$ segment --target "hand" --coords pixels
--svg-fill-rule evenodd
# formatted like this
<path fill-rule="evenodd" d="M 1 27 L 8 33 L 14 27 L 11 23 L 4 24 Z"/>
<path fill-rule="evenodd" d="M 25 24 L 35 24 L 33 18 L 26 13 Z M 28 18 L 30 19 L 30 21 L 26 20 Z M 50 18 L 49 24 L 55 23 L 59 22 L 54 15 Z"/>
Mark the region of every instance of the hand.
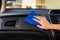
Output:
<path fill-rule="evenodd" d="M 51 25 L 46 19 L 44 16 L 34 16 L 35 18 L 32 19 L 42 25 L 41 26 L 40 25 L 37 25 L 38 28 L 42 28 L 42 29 L 50 29 L 50 25 Z M 34 19 L 37 18 L 37 19 Z M 37 20 L 38 19 L 38 20 Z"/>

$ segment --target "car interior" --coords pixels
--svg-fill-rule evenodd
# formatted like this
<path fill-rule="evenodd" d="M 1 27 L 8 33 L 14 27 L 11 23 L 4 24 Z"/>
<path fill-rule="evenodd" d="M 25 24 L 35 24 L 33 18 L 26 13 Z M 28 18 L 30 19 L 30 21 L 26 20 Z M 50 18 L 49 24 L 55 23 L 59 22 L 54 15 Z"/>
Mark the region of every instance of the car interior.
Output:
<path fill-rule="evenodd" d="M 31 7 L 28 7 L 28 8 L 23 9 L 21 8 L 19 9 L 19 8 L 8 8 L 9 7 L 5 8 L 5 11 L 0 13 L 1 15 L 0 15 L 0 39 L 2 39 L 2 40 L 60 40 L 59 36 L 60 37 L 60 31 L 57 30 L 45 30 L 43 29 L 43 31 L 39 30 L 39 28 L 35 27 L 33 25 L 31 25 L 25 22 L 25 19 L 27 16 L 32 10 L 36 11 L 36 12 L 38 15 L 43 15 L 50 19 L 49 21 L 50 23 L 54 23 L 54 24 L 60 24 L 60 10 L 51 10 L 51 9 L 31 9 Z M 2 0 L 0 0 L 0 2 L 1 4 L 0 4 L 0 9 L 1 9 L 1 5 L 3 4 L 1 3 Z M 12 3 L 10 2 L 10 7 Z M 11 0 L 10 0 L 11 1 Z M 14 0 L 15 1 L 15 0 Z M 7 1 L 6 1 L 7 2 Z"/>

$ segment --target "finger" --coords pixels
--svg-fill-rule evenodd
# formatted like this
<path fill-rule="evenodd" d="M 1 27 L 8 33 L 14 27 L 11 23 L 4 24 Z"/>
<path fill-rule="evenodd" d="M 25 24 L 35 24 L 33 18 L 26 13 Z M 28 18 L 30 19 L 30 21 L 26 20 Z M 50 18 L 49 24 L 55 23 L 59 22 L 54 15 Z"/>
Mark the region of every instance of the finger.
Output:
<path fill-rule="evenodd" d="M 34 18 L 32 18 L 32 19 L 40 24 L 40 21 Z"/>
<path fill-rule="evenodd" d="M 44 22 L 45 19 L 41 16 L 36 16 L 34 17 L 38 19 L 38 21 L 43 22 Z"/>
<path fill-rule="evenodd" d="M 41 16 L 39 16 L 40 19 L 39 20 L 43 22 L 48 22 L 49 23 L 46 18 L 47 17 Z"/>
<path fill-rule="evenodd" d="M 35 17 L 39 16 L 37 15 L 38 16 L 33 16 Z"/>
<path fill-rule="evenodd" d="M 36 18 L 41 21 L 44 20 L 46 21 L 46 17 L 42 16 L 33 16 Z"/>
<path fill-rule="evenodd" d="M 44 20 L 45 19 L 47 18 L 44 16 L 38 16 L 39 18 Z"/>
<path fill-rule="evenodd" d="M 43 26 L 37 25 L 38 28 L 42 28 L 43 30 Z"/>
<path fill-rule="evenodd" d="M 32 19 L 42 25 L 44 24 L 44 21 L 42 21 L 38 20 L 34 18 Z"/>
<path fill-rule="evenodd" d="M 41 19 L 40 20 L 45 22 L 48 23 L 49 23 L 47 19 L 45 18 L 47 17 L 41 17 Z"/>
<path fill-rule="evenodd" d="M 37 19 L 40 20 L 42 18 L 38 16 L 33 16 Z"/>
<path fill-rule="evenodd" d="M 32 19 L 34 20 L 40 24 L 43 25 L 47 25 L 47 22 L 49 25 L 49 23 L 46 19 L 45 21 L 46 18 L 45 17 L 41 17 L 41 18 L 42 19 L 38 20 L 34 18 Z"/>
<path fill-rule="evenodd" d="M 47 21 L 46 17 L 42 16 L 40 16 L 42 20 L 43 20 Z"/>

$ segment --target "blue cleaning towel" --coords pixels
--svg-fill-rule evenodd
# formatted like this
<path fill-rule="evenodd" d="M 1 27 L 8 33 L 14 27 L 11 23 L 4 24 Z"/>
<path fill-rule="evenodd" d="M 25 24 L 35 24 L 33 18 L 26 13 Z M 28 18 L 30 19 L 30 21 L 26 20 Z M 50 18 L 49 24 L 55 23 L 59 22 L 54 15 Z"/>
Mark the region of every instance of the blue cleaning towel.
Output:
<path fill-rule="evenodd" d="M 33 11 L 32 12 L 28 14 L 28 15 L 25 19 L 26 22 L 32 25 L 38 25 L 40 24 L 32 19 L 33 18 L 35 18 L 33 17 L 38 15 Z"/>
<path fill-rule="evenodd" d="M 28 14 L 28 15 L 25 19 L 26 22 L 32 25 L 42 25 L 32 19 L 33 18 L 35 17 L 33 16 L 37 16 L 36 12 L 34 11 L 32 11 L 32 12 Z M 42 30 L 41 27 L 40 30 Z M 37 20 L 38 20 L 38 19 L 37 18 Z"/>

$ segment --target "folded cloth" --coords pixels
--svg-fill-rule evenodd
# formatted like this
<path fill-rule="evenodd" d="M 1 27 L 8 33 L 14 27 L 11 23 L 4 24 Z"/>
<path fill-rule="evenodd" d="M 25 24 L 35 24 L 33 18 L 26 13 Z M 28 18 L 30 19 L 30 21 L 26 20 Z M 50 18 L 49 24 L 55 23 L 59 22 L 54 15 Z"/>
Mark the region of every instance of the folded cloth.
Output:
<path fill-rule="evenodd" d="M 32 25 L 40 25 L 40 24 L 32 19 L 33 18 L 35 17 L 33 16 L 37 16 L 36 12 L 34 11 L 32 11 L 32 12 L 28 14 L 28 15 L 25 19 L 26 22 Z"/>

